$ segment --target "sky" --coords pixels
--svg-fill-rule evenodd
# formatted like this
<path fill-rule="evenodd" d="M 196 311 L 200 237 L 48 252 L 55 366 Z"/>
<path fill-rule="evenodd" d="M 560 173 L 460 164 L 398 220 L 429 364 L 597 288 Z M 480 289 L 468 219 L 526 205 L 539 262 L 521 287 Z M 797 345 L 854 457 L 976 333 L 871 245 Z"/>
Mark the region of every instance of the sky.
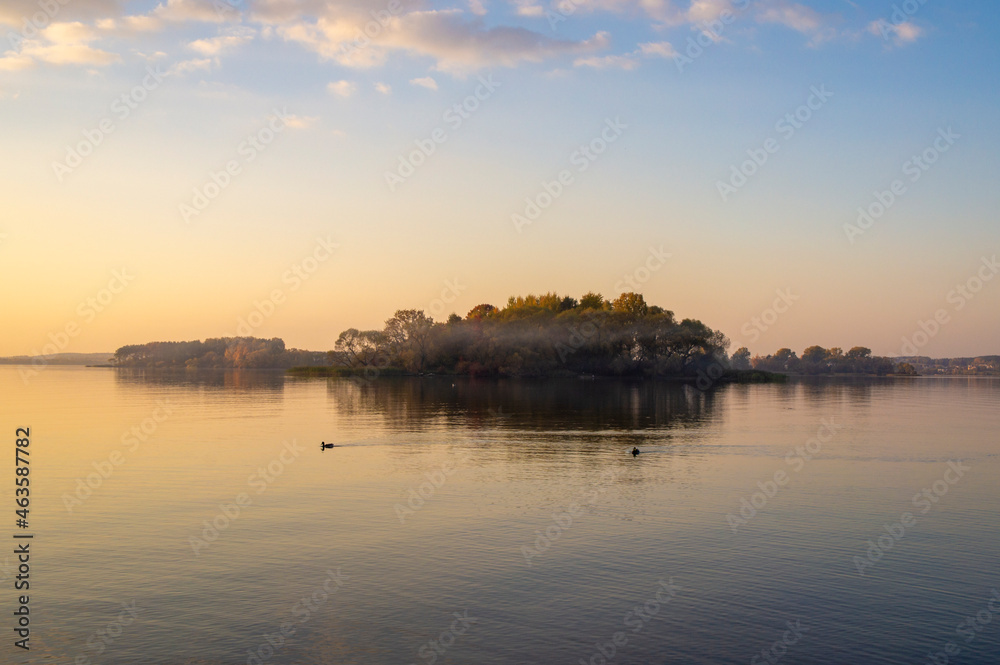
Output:
<path fill-rule="evenodd" d="M 998 205 L 1000 7 L 994 2 L 791 0 L 350 0 L 4 0 L 0 5 L 0 194 L 0 259 L 5 317 L 0 355 L 110 351 L 127 344 L 248 334 L 283 338 L 289 347 L 328 350 L 344 328 L 378 328 L 399 308 L 423 309 L 437 320 L 518 294 L 636 291 L 682 318 L 698 318 L 754 353 L 863 345 L 882 355 L 968 356 L 1000 353 L 1000 303 Z"/>

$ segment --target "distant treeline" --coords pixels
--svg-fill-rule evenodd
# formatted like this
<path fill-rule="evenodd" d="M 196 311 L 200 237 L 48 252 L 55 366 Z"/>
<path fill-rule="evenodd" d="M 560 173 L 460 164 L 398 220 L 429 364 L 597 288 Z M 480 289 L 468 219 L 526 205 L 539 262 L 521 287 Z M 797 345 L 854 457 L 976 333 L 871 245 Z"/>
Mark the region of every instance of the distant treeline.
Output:
<path fill-rule="evenodd" d="M 484 303 L 476 306 L 463 318 L 453 313 L 445 322 L 435 322 L 421 310 L 398 310 L 380 330 L 347 330 L 341 333 L 329 356 L 331 364 L 353 372 L 400 369 L 413 373 L 433 372 L 479 376 L 516 376 L 533 377 L 566 374 L 588 374 L 618 376 L 691 376 L 724 356 L 729 340 L 721 333 L 694 319 L 675 320 L 674 313 L 661 307 L 647 304 L 641 294 L 628 292 L 609 302 L 601 294 L 587 293 L 579 299 L 555 294 L 512 296 L 503 308 Z"/>
<path fill-rule="evenodd" d="M 916 373 L 913 367 L 905 363 L 897 364 L 891 357 L 873 356 L 869 348 L 857 346 L 845 352 L 838 347 L 828 349 L 818 346 L 810 346 L 804 350 L 801 357 L 788 348 L 779 349 L 772 355 L 764 356 L 756 355 L 752 357 L 746 347 L 742 347 L 734 352 L 731 359 L 732 367 L 736 369 L 752 369 L 774 372 L 814 375 L 823 374 L 866 374 L 879 375 Z"/>
<path fill-rule="evenodd" d="M 588 375 L 654 377 L 694 377 L 717 374 L 720 368 L 738 370 L 726 378 L 740 380 L 739 372 L 799 374 L 922 374 L 926 363 L 906 362 L 873 355 L 867 347 L 839 348 L 807 347 L 800 356 L 786 347 L 766 356 L 752 356 L 745 346 L 728 356 L 729 339 L 696 319 L 677 320 L 673 312 L 646 302 L 640 293 L 627 292 L 610 301 L 593 291 L 577 298 L 550 293 L 542 295 L 512 296 L 502 308 L 485 303 L 472 308 L 464 318 L 452 313 L 445 322 L 436 322 L 419 309 L 398 310 L 380 330 L 347 329 L 340 334 L 333 349 L 325 353 L 285 348 L 283 340 L 247 337 L 217 338 L 186 342 L 158 342 L 120 347 L 114 354 L 115 366 L 147 368 L 314 368 L 301 374 L 382 375 L 438 373 L 478 376 L 510 376 L 533 377 L 584 374 Z M 1000 368 L 1000 358 L 992 355 L 962 367 Z"/>
<path fill-rule="evenodd" d="M 1000 375 L 1000 356 L 994 355 L 987 356 L 932 359 L 925 356 L 917 356 L 897 358 L 896 361 L 910 363 L 920 374 L 935 375 Z"/>
<path fill-rule="evenodd" d="M 261 339 L 250 337 L 212 338 L 201 341 L 171 342 L 154 342 L 138 345 L 129 345 L 119 348 L 114 355 L 114 364 L 120 367 L 143 368 L 235 369 L 289 368 L 295 366 L 311 366 L 327 364 L 327 356 L 323 353 L 285 348 L 284 341 L 279 338 Z"/>

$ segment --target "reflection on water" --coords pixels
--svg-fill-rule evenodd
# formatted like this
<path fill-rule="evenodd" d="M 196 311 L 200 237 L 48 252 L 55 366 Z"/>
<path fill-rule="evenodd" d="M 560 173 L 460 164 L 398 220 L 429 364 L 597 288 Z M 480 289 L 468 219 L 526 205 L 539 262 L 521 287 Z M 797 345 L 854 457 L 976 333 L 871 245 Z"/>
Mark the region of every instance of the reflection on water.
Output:
<path fill-rule="evenodd" d="M 326 387 L 340 412 L 347 414 L 374 412 L 382 414 L 390 427 L 415 429 L 445 425 L 459 425 L 471 428 L 491 428 L 576 431 L 629 430 L 703 425 L 711 420 L 715 392 L 705 393 L 680 384 L 660 382 L 561 379 L 543 380 L 482 380 L 444 377 L 368 381 L 330 380 Z"/>
<path fill-rule="evenodd" d="M 120 368 L 112 370 L 116 382 L 123 385 L 157 385 L 187 387 L 207 387 L 243 391 L 261 390 L 266 391 L 282 391 L 286 380 L 284 372 L 279 370 L 273 371 L 257 370 L 253 371 L 239 370 L 157 370 Z"/>
<path fill-rule="evenodd" d="M 605 659 L 615 663 L 745 663 L 780 640 L 790 620 L 806 628 L 781 663 L 922 663 L 955 640 L 964 665 L 999 662 L 1000 620 L 982 626 L 971 643 L 956 634 L 956 624 L 984 609 L 1000 578 L 996 559 L 1000 382 L 989 379 L 811 379 L 773 385 L 728 385 L 706 394 L 679 384 L 604 380 L 482 381 L 441 377 L 364 381 L 288 378 L 272 372 L 142 372 L 50 367 L 24 387 L 14 368 L 0 368 L 0 393 L 17 425 L 33 427 L 33 526 L 40 555 L 33 604 L 32 662 L 189 665 L 383 663 L 589 663 L 620 630 L 628 641 Z M 854 562 L 908 510 L 917 522 L 861 577 Z M 923 514 L 912 497 L 942 478 L 950 459 L 971 469 Z M 667 605 L 635 614 L 669 580 L 680 588 Z M 757 506 L 735 533 L 726 518 L 741 511 L 743 499 Z M 134 601 L 140 609 L 135 623 L 114 628 L 123 606 Z M 461 634 L 450 634 L 458 613 L 476 618 Z M 98 653 L 94 640 L 111 626 L 117 636 Z M 343 575 L 343 585 L 322 590 L 332 570 Z M 817 441 L 823 422 L 837 424 L 833 436 Z M 780 487 L 767 485 L 779 470 L 788 477 Z M 321 453 L 320 440 L 337 444 Z"/>

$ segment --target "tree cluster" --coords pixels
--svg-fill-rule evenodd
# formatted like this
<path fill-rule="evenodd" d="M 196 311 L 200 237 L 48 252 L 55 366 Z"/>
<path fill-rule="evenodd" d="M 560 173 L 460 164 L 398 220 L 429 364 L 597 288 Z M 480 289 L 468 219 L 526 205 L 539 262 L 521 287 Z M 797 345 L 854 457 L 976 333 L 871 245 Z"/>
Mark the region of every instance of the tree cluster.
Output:
<path fill-rule="evenodd" d="M 263 339 L 248 337 L 228 337 L 182 342 L 154 342 L 138 345 L 127 345 L 120 348 L 114 353 L 114 364 L 119 367 L 146 368 L 233 369 L 289 368 L 295 366 L 312 366 L 324 364 L 326 360 L 325 354 L 294 349 L 286 349 L 283 340 L 279 338 Z"/>
<path fill-rule="evenodd" d="M 751 357 L 745 346 L 733 352 L 732 364 L 735 369 L 752 369 L 774 372 L 814 375 L 819 374 L 866 374 L 883 375 L 898 373 L 899 369 L 890 357 L 873 356 L 869 348 L 857 346 L 845 352 L 838 347 L 828 349 L 814 345 L 805 349 L 800 358 L 793 350 L 786 348 L 779 349 L 772 355 Z"/>
<path fill-rule="evenodd" d="M 596 293 L 587 293 L 578 299 L 549 292 L 542 295 L 512 296 L 502 308 L 486 303 L 475 306 L 464 318 L 454 314 L 445 322 L 436 322 L 420 310 L 400 310 L 387 320 L 383 329 L 361 331 L 353 328 L 342 332 L 329 356 L 332 365 L 350 368 L 399 368 L 413 373 L 434 372 L 490 376 L 539 376 L 580 373 L 619 376 L 690 376 L 714 361 L 724 359 L 728 338 L 697 320 L 687 319 L 678 322 L 671 311 L 647 304 L 641 294 L 628 292 L 611 301 Z"/>

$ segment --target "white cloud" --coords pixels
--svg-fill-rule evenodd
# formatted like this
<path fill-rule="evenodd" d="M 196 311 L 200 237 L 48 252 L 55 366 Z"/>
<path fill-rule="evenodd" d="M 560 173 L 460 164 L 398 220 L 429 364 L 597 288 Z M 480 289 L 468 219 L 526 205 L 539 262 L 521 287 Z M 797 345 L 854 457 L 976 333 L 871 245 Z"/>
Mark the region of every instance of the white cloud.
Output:
<path fill-rule="evenodd" d="M 669 42 L 662 41 L 660 42 L 641 43 L 635 51 L 625 54 L 577 58 L 574 62 L 574 66 L 582 66 L 600 69 L 610 69 L 614 68 L 626 70 L 632 70 L 639 66 L 642 57 L 674 58 L 678 54 Z"/>
<path fill-rule="evenodd" d="M 308 117 L 285 114 L 283 117 L 286 126 L 293 129 L 306 129 L 315 125 L 318 121 L 318 117 Z"/>
<path fill-rule="evenodd" d="M 677 52 L 669 42 L 661 41 L 662 42 L 639 43 L 639 51 L 646 56 L 657 56 L 665 58 L 672 58 L 677 56 Z"/>
<path fill-rule="evenodd" d="M 91 47 L 85 44 L 61 44 L 41 45 L 36 42 L 27 42 L 21 50 L 22 55 L 29 56 L 43 62 L 59 65 L 97 65 L 102 66 L 122 61 L 119 55 Z"/>
<path fill-rule="evenodd" d="M 211 56 L 215 56 L 226 50 L 234 48 L 246 43 L 252 41 L 256 34 L 255 30 L 246 27 L 242 27 L 237 29 L 228 31 L 215 37 L 197 40 L 188 44 L 188 47 L 204 55 Z"/>
<path fill-rule="evenodd" d="M 346 98 L 351 96 L 356 92 L 357 86 L 355 82 L 344 80 L 327 83 L 327 90 L 332 93 Z"/>
<path fill-rule="evenodd" d="M 824 18 L 818 13 L 812 9 L 796 3 L 789 3 L 781 1 L 762 6 L 758 11 L 756 17 L 757 21 L 761 23 L 776 23 L 803 33 L 811 33 L 819 31 L 824 25 Z"/>
<path fill-rule="evenodd" d="M 387 95 L 391 94 L 391 86 L 387 84 L 380 82 L 376 82 L 374 85 L 375 90 L 380 93 Z"/>
<path fill-rule="evenodd" d="M 873 34 L 889 41 L 897 47 L 912 43 L 918 40 L 924 33 L 923 29 L 911 22 L 903 22 L 895 24 L 884 20 L 878 20 L 869 24 L 868 31 Z"/>
<path fill-rule="evenodd" d="M 151 16 L 170 22 L 204 22 L 219 23 L 238 18 L 239 10 L 226 0 L 167 0 L 166 4 L 160 4 L 152 11 Z"/>
<path fill-rule="evenodd" d="M 41 30 L 40 35 L 48 44 L 37 39 L 24 42 L 20 54 L 22 58 L 27 57 L 50 64 L 63 65 L 95 65 L 102 66 L 122 61 L 118 54 L 108 52 L 89 45 L 99 37 L 96 31 L 91 27 L 79 22 L 55 22 Z M 23 64 L 23 60 L 14 61 Z"/>
<path fill-rule="evenodd" d="M 636 68 L 640 64 L 634 54 L 625 54 L 623 55 L 591 56 L 592 57 L 579 58 L 574 61 L 574 66 L 585 66 L 600 69 L 617 68 L 625 70 L 631 70 Z"/>
<path fill-rule="evenodd" d="M 432 90 L 437 90 L 438 88 L 437 82 L 431 77 L 427 76 L 429 77 L 415 78 L 410 80 L 411 84 L 423 87 Z"/>
<path fill-rule="evenodd" d="M 179 62 L 169 68 L 168 74 L 173 75 L 182 75 L 197 71 L 210 71 L 213 65 L 216 61 L 211 58 L 206 58 L 202 59 L 192 59 Z"/>
<path fill-rule="evenodd" d="M 313 21 L 300 18 L 278 27 L 278 34 L 286 40 L 297 42 L 327 59 L 349 67 L 374 67 L 384 64 L 391 53 L 399 51 L 414 56 L 430 57 L 434 60 L 436 69 L 461 74 L 489 66 L 516 66 L 523 62 L 538 62 L 564 54 L 576 55 L 594 52 L 607 44 L 607 36 L 601 33 L 586 41 L 562 40 L 521 27 L 511 26 L 487 26 L 482 18 L 476 17 L 461 9 L 414 11 L 393 16 L 382 22 L 373 21 L 370 13 L 357 11 L 349 5 L 326 11 Z"/>
<path fill-rule="evenodd" d="M 29 68 L 33 66 L 35 62 L 31 57 L 12 51 L 8 51 L 0 55 L 0 71 L 14 71 Z"/>

